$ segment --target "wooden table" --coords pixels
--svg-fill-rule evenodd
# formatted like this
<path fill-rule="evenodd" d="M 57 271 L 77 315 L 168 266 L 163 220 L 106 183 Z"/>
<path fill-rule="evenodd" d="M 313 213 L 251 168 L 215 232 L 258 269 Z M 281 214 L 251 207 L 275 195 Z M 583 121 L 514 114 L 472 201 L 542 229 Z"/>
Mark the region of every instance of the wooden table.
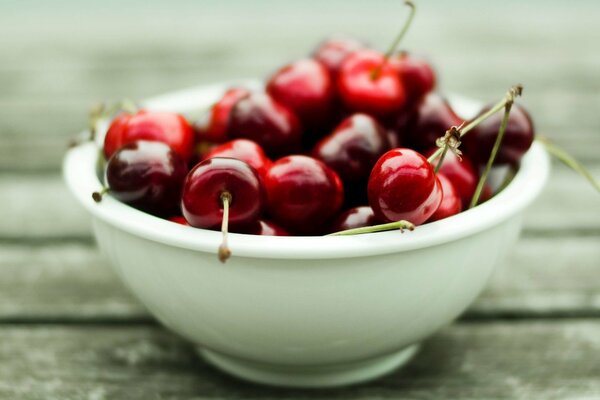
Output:
<path fill-rule="evenodd" d="M 496 273 L 486 290 L 461 319 L 432 337 L 409 366 L 377 382 L 338 391 L 310 391 L 278 390 L 242 383 L 217 372 L 195 357 L 189 344 L 159 326 L 119 283 L 92 240 L 88 218 L 67 193 L 60 176 L 60 164 L 68 138 L 85 126 L 87 108 L 98 99 L 140 98 L 179 88 L 231 78 L 264 76 L 285 61 L 303 56 L 321 38 L 335 31 L 352 32 L 384 47 L 404 17 L 400 2 L 319 1 L 277 2 L 272 0 L 215 2 L 138 0 L 124 3 L 111 0 L 87 6 L 75 1 L 39 2 L 0 2 L 0 399 L 81 399 L 334 398 L 479 399 L 483 398 L 564 399 L 600 398 L 600 197 L 580 178 L 557 164 L 546 190 L 527 215 L 523 237 Z M 417 20 L 405 43 L 408 48 L 431 55 L 440 72 L 440 89 L 490 101 L 499 98 L 512 83 L 525 83 L 523 103 L 532 111 L 539 129 L 588 164 L 594 174 L 600 178 L 600 35 L 598 2 L 505 1 L 494 4 L 461 1 L 423 1 Z"/>

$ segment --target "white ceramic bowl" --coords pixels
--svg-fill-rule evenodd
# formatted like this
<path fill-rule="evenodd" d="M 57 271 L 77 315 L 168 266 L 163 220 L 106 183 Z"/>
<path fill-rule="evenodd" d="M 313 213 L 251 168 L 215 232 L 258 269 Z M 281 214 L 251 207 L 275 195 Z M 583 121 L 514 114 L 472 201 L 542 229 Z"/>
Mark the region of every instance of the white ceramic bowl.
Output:
<path fill-rule="evenodd" d="M 347 237 L 271 237 L 231 234 L 229 243 L 234 256 L 224 265 L 218 262 L 216 252 L 221 240 L 220 232 L 191 228 L 156 218 L 125 205 L 108 196 L 99 204 L 94 203 L 90 194 L 101 187 L 95 168 L 99 151 L 95 144 L 87 143 L 69 151 L 64 161 L 64 174 L 70 190 L 92 216 L 96 238 L 123 282 L 164 325 L 196 344 L 200 353 L 207 361 L 236 376 L 256 382 L 285 386 L 322 387 L 361 382 L 384 374 L 408 361 L 420 342 L 457 317 L 479 294 L 501 257 L 508 252 L 519 235 L 523 212 L 540 192 L 549 174 L 549 159 L 541 146 L 535 143 L 524 158 L 519 172 L 507 188 L 486 203 L 453 217 L 419 227 L 413 232 L 394 231 Z M 185 112 L 210 105 L 229 84 L 196 88 L 145 102 L 147 108 Z M 472 114 L 476 104 L 455 99 L 454 106 L 465 114 Z"/>

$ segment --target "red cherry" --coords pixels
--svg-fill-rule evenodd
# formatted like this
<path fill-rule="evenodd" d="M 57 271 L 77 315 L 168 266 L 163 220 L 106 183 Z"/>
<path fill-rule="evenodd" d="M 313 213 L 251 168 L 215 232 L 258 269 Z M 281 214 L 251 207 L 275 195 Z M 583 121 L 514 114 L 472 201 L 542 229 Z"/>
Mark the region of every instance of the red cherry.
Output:
<path fill-rule="evenodd" d="M 112 155 L 107 164 L 106 173 L 107 190 L 117 199 L 134 207 L 155 215 L 170 215 L 178 210 L 182 186 L 187 172 L 187 166 L 183 159 L 167 145 L 161 142 L 145 141 L 141 140 L 128 143 Z M 94 193 L 94 199 L 98 202 L 101 198 L 101 193 Z"/>
<path fill-rule="evenodd" d="M 520 105 L 514 104 L 511 110 L 507 127 L 501 145 L 493 165 L 517 164 L 530 147 L 534 138 L 534 128 L 532 120 L 528 112 Z M 490 155 L 499 130 L 504 113 L 502 112 L 497 112 L 465 135 L 463 139 L 463 149 L 468 156 L 477 164 L 482 165 L 486 164 Z M 492 107 L 487 106 L 478 114 L 480 115 L 484 113 Z"/>
<path fill-rule="evenodd" d="M 406 102 L 406 96 L 405 89 L 396 71 L 386 59 L 384 55 L 374 50 L 359 50 L 347 57 L 341 66 L 338 77 L 337 86 L 342 102 L 350 109 L 357 112 L 363 112 L 380 117 L 386 117 L 402 109 Z"/>
<path fill-rule="evenodd" d="M 167 219 L 170 221 L 179 224 L 187 226 L 189 226 L 189 224 L 186 219 L 182 216 L 174 216 Z"/>
<path fill-rule="evenodd" d="M 445 156 L 441 167 L 438 172 L 443 174 L 447 179 L 451 181 L 461 200 L 463 209 L 464 208 L 468 207 L 475 191 L 479 177 L 476 169 L 468 158 L 463 155 L 460 159 L 452 152 L 448 151 Z M 424 155 L 429 158 L 438 148 L 433 148 Z M 435 159 L 434 164 L 438 162 Z"/>
<path fill-rule="evenodd" d="M 251 93 L 247 90 L 242 88 L 231 88 L 226 91 L 218 102 L 214 104 L 205 117 L 205 120 L 198 121 L 193 125 L 200 140 L 216 143 L 221 143 L 228 140 L 228 134 L 231 111 L 237 102 Z"/>
<path fill-rule="evenodd" d="M 431 222 L 443 219 L 460 213 L 462 209 L 461 199 L 457 191 L 451 181 L 447 177 L 438 172 L 437 176 L 441 185 L 443 194 L 443 198 L 438 208 L 428 220 L 428 222 Z"/>
<path fill-rule="evenodd" d="M 312 56 L 326 67 L 330 73 L 332 78 L 335 78 L 343 61 L 351 54 L 358 50 L 365 48 L 367 46 L 359 40 L 347 37 L 338 36 L 330 38 L 320 43 L 318 47 L 314 51 Z"/>
<path fill-rule="evenodd" d="M 144 140 L 157 141 L 165 143 L 181 156 L 186 162 L 190 160 L 193 152 L 194 140 L 194 133 L 192 128 L 185 118 L 178 114 L 170 112 L 150 111 L 141 110 L 136 113 L 127 117 L 123 116 L 117 117 L 107 132 L 104 143 L 104 154 L 108 158 L 117 150 L 126 144 L 130 143 L 137 140 Z"/>
<path fill-rule="evenodd" d="M 291 236 L 288 232 L 279 226 L 272 222 L 266 220 L 260 219 L 255 223 L 243 229 L 240 233 L 256 235 L 269 236 Z"/>
<path fill-rule="evenodd" d="M 192 169 L 185 179 L 181 204 L 184 216 L 190 225 L 198 228 L 215 229 L 222 225 L 224 214 L 223 196 L 229 196 L 229 223 L 234 227 L 245 226 L 256 222 L 262 212 L 264 200 L 264 194 L 258 174 L 251 166 L 240 160 L 229 158 L 212 158 L 202 162 Z"/>
<path fill-rule="evenodd" d="M 295 155 L 282 158 L 273 163 L 266 176 L 265 183 L 267 198 L 268 210 L 274 221 L 290 231 L 306 234 L 323 232 L 330 220 L 339 210 L 343 202 L 343 187 L 339 176 L 322 162 L 310 157 L 299 155 Z"/>
<path fill-rule="evenodd" d="M 459 126 L 463 121 L 453 110 L 447 100 L 436 93 L 431 93 L 424 98 L 410 118 L 406 119 L 404 115 L 399 116 L 403 126 L 398 126 L 398 130 L 409 145 L 420 151 L 424 151 L 436 145 L 436 140 L 440 137 L 444 136 L 445 132 L 452 126 Z"/>
<path fill-rule="evenodd" d="M 267 93 L 253 93 L 240 100 L 233 108 L 230 121 L 230 137 L 235 138 L 246 138 L 254 141 L 260 145 L 270 157 L 274 157 L 299 151 L 302 131 L 299 121 L 295 114 L 286 107 L 271 98 Z"/>
<path fill-rule="evenodd" d="M 244 139 L 236 139 L 218 146 L 209 151 L 203 158 L 203 160 L 217 157 L 224 158 L 233 158 L 241 160 L 245 162 L 255 169 L 261 177 L 265 175 L 272 162 L 271 160 L 267 158 L 261 147 L 256 143 L 250 140 Z"/>
<path fill-rule="evenodd" d="M 345 230 L 369 226 L 378 224 L 378 221 L 371 207 L 367 206 L 360 206 L 358 207 L 350 208 L 341 214 L 335 221 L 332 226 L 331 232 L 337 232 Z"/>
<path fill-rule="evenodd" d="M 436 78 L 435 73 L 429 62 L 419 57 L 410 55 L 406 52 L 400 52 L 399 54 L 391 58 L 390 63 L 397 71 L 405 87 L 409 101 L 415 103 L 421 100 L 424 96 L 435 88 L 436 82 Z"/>
<path fill-rule="evenodd" d="M 328 118 L 332 109 L 334 94 L 334 87 L 327 69 L 319 62 L 313 59 L 303 59 L 285 66 L 277 71 L 269 80 L 267 84 L 267 91 L 271 97 L 291 110 L 298 116 L 304 129 L 309 133 L 313 130 L 318 129 L 328 122 Z"/>
<path fill-rule="evenodd" d="M 401 220 L 406 220 L 416 225 L 422 224 L 435 212 L 442 200 L 442 188 L 430 163 L 422 155 L 411 149 L 400 148 L 391 150 L 382 156 L 375 165 L 369 178 L 368 189 L 369 203 L 378 219 L 385 222 L 393 222 Z"/>

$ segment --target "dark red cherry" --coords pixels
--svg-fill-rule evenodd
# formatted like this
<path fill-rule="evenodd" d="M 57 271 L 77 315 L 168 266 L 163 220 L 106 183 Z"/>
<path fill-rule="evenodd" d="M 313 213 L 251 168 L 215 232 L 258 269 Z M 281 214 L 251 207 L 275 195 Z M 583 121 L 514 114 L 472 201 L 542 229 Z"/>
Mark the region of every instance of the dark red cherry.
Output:
<path fill-rule="evenodd" d="M 322 63 L 327 68 L 330 73 L 332 78 L 335 79 L 343 61 L 351 54 L 358 50 L 365 48 L 367 46 L 362 42 L 354 38 L 339 36 L 338 36 L 327 39 L 320 43 L 318 47 L 313 51 L 312 57 Z"/>
<path fill-rule="evenodd" d="M 406 89 L 408 100 L 410 102 L 419 102 L 423 97 L 434 89 L 436 84 L 436 76 L 431 64 L 424 59 L 410 54 L 406 52 L 401 52 L 390 59 L 390 63 L 397 71 Z"/>
<path fill-rule="evenodd" d="M 265 175 L 272 162 L 265 154 L 261 147 L 256 143 L 247 139 L 237 139 L 225 143 L 214 148 L 204 155 L 204 160 L 217 157 L 224 158 L 233 158 L 241 160 L 253 167 L 261 176 Z"/>
<path fill-rule="evenodd" d="M 185 218 L 186 217 L 180 216 L 174 216 L 167 219 L 170 221 L 179 224 L 187 226 L 189 226 L 189 224 Z"/>
<path fill-rule="evenodd" d="M 122 147 L 109 159 L 106 169 L 106 182 L 108 186 L 108 190 L 113 197 L 138 209 L 157 215 L 171 215 L 177 212 L 181 194 L 182 185 L 187 173 L 187 166 L 183 159 L 165 143 L 139 140 L 129 143 Z"/>
<path fill-rule="evenodd" d="M 331 232 L 337 232 L 345 230 L 369 226 L 375 225 L 379 223 L 371 207 L 367 206 L 360 206 L 358 207 L 350 208 L 342 213 L 334 222 L 331 229 Z"/>
<path fill-rule="evenodd" d="M 310 157 L 299 155 L 294 155 L 282 158 L 273 163 L 266 176 L 265 181 L 268 211 L 274 221 L 288 230 L 302 234 L 320 233 L 327 229 L 331 219 L 336 215 L 342 205 L 344 196 L 342 182 L 336 173 L 320 161 Z"/>
<path fill-rule="evenodd" d="M 444 136 L 445 132 L 452 126 L 459 126 L 463 121 L 453 110 L 447 100 L 436 93 L 431 93 L 424 98 L 410 118 L 402 117 L 404 126 L 398 126 L 399 131 L 409 146 L 419 151 L 425 151 L 436 145 L 436 140 L 440 137 Z"/>
<path fill-rule="evenodd" d="M 183 158 L 186 162 L 189 161 L 193 153 L 194 141 L 194 133 L 192 128 L 185 118 L 178 114 L 170 112 L 140 110 L 134 114 L 127 117 L 123 115 L 115 119 L 107 132 L 104 143 L 104 153 L 106 158 L 110 158 L 114 152 L 123 146 L 134 141 L 139 140 L 159 141 L 165 143 Z"/>
<path fill-rule="evenodd" d="M 463 208 L 467 208 L 473 196 L 479 179 L 478 172 L 469 159 L 464 155 L 459 158 L 452 152 L 448 151 L 445 156 L 442 165 L 438 171 L 451 181 L 461 200 Z M 425 157 L 430 157 L 438 148 L 432 148 L 431 150 L 425 153 Z M 433 164 L 436 165 L 437 161 L 436 159 Z"/>
<path fill-rule="evenodd" d="M 441 185 L 443 194 L 442 201 L 437 209 L 427 221 L 431 222 L 443 219 L 460 213 L 462 209 L 462 202 L 458 192 L 450 180 L 444 174 L 438 173 L 437 176 Z"/>
<path fill-rule="evenodd" d="M 367 113 L 379 117 L 387 117 L 397 112 L 403 108 L 406 102 L 406 96 L 405 89 L 397 72 L 381 53 L 373 50 L 359 50 L 348 56 L 342 64 L 338 76 L 337 87 L 341 99 L 345 106 L 354 111 Z"/>
<path fill-rule="evenodd" d="M 404 148 L 392 149 L 382 156 L 375 165 L 369 178 L 368 189 L 369 203 L 378 219 L 384 222 L 393 222 L 401 220 L 406 220 L 416 225 L 422 224 L 435 212 L 442 200 L 442 191 L 440 183 L 431 165 L 425 157 L 413 150 Z"/>
<path fill-rule="evenodd" d="M 320 62 L 313 59 L 303 59 L 287 65 L 278 70 L 269 80 L 266 88 L 271 97 L 291 110 L 298 116 L 304 129 L 307 134 L 316 134 L 313 130 L 319 130 L 323 125 L 327 124 L 329 115 L 332 110 L 334 95 L 334 87 L 328 70 Z"/>
<path fill-rule="evenodd" d="M 276 157 L 298 151 L 300 147 L 302 131 L 300 123 L 296 115 L 286 107 L 273 99 L 267 93 L 253 93 L 237 102 L 232 111 L 230 123 L 230 138 L 246 138 L 254 141 L 260 145 L 270 157 Z"/>
<path fill-rule="evenodd" d="M 181 205 L 184 216 L 191 226 L 208 229 L 216 229 L 221 226 L 224 214 L 224 196 L 228 196 L 229 206 L 229 224 L 234 228 L 252 224 L 256 222 L 262 213 L 264 201 L 264 192 L 257 171 L 242 160 L 230 158 L 212 158 L 202 162 L 191 170 L 185 180 L 184 185 Z"/>
<path fill-rule="evenodd" d="M 221 143 L 228 140 L 229 123 L 232 109 L 239 100 L 251 94 L 248 90 L 241 88 L 229 88 L 223 95 L 212 107 L 205 116 L 194 124 L 194 128 L 200 141 L 207 141 L 215 143 Z"/>
<path fill-rule="evenodd" d="M 365 184 L 370 174 L 372 167 L 383 154 L 391 148 L 388 139 L 386 129 L 372 117 L 365 114 L 357 113 L 343 120 L 332 133 L 318 142 L 312 152 L 312 156 L 320 160 L 336 172 L 345 184 Z"/>
<path fill-rule="evenodd" d="M 255 223 L 246 227 L 238 233 L 267 236 L 290 236 L 290 234 L 284 229 L 272 222 L 267 220 L 260 219 Z"/>
<path fill-rule="evenodd" d="M 495 160 L 494 165 L 518 164 L 522 157 L 530 147 L 534 138 L 534 128 L 532 120 L 529 114 L 522 106 L 515 104 L 511 110 L 507 127 L 503 138 L 502 143 Z M 482 165 L 486 164 L 490 155 L 500 127 L 504 112 L 500 111 L 484 121 L 463 137 L 463 151 L 477 164 Z M 489 105 L 483 109 L 479 114 L 480 115 L 490 109 Z"/>

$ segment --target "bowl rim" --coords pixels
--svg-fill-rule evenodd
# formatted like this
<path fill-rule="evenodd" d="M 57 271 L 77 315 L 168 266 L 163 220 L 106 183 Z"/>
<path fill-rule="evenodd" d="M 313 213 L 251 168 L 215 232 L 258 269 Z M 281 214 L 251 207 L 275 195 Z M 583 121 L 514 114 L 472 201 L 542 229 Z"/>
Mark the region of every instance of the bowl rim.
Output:
<path fill-rule="evenodd" d="M 446 219 L 419 226 L 411 232 L 388 231 L 363 235 L 331 237 L 325 236 L 262 236 L 230 233 L 229 244 L 234 257 L 244 257 L 270 259 L 326 259 L 373 256 L 402 252 L 452 242 L 488 229 L 505 221 L 525 208 L 539 195 L 549 175 L 550 163 L 548 155 L 541 144 L 535 142 L 523 158 L 519 169 L 511 183 L 491 199 L 478 206 Z M 175 247 L 216 254 L 221 240 L 221 232 L 190 227 L 171 222 L 140 211 L 118 201 L 110 196 L 106 196 L 101 203 L 94 203 L 91 194 L 102 186 L 96 174 L 97 161 L 102 151 L 95 142 L 89 142 L 68 150 L 63 163 L 63 175 L 68 187 L 78 201 L 96 218 L 107 224 L 136 236 Z M 196 87 L 151 99 L 141 104 L 146 108 L 185 112 L 192 109 L 189 105 L 208 107 L 223 90 L 237 83 L 256 88 L 256 81 L 237 81 Z M 479 105 L 471 100 L 458 97 L 451 97 L 451 102 L 472 113 Z"/>

